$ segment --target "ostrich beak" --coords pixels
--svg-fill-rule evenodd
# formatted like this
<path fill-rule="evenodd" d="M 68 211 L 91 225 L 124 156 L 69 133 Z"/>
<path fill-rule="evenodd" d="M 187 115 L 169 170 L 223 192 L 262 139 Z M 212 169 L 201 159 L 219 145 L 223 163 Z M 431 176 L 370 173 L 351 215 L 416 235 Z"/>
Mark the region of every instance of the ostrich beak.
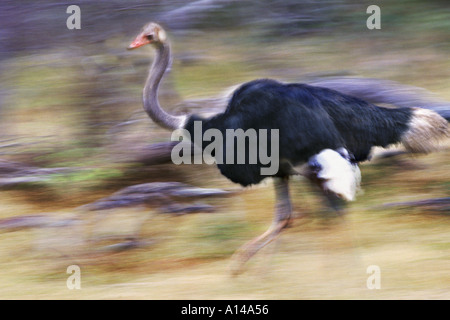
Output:
<path fill-rule="evenodd" d="M 141 34 L 135 38 L 135 39 L 127 48 L 127 50 L 130 50 L 135 49 L 150 43 L 150 40 L 146 39 L 148 38 Z"/>

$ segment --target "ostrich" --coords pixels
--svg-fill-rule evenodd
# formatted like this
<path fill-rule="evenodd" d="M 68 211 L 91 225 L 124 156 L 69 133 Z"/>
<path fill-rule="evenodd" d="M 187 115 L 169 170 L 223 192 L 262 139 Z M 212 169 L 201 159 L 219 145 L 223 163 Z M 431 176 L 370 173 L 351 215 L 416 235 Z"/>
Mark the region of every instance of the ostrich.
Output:
<path fill-rule="evenodd" d="M 171 48 L 165 30 L 155 22 L 147 23 L 127 49 L 134 49 L 151 43 L 156 51 L 143 92 L 143 107 L 151 119 L 160 126 L 169 130 L 184 129 L 194 136 L 195 123 L 201 123 L 202 133 L 209 129 L 216 129 L 225 134 L 227 129 L 256 129 L 279 130 L 279 158 L 280 164 L 277 172 L 271 175 L 274 181 L 276 203 L 273 222 L 266 232 L 245 244 L 235 253 L 233 273 L 238 274 L 246 262 L 259 250 L 278 236 L 287 225 L 291 217 L 292 207 L 289 192 L 289 176 L 298 173 L 296 166 L 307 164 L 307 177 L 320 186 L 331 205 L 336 204 L 336 197 L 352 201 L 359 174 L 356 164 L 368 159 L 372 147 L 377 146 L 386 147 L 393 144 L 403 144 L 410 152 L 427 153 L 433 150 L 436 141 L 448 134 L 447 121 L 433 111 L 416 108 L 400 108 L 392 109 L 380 107 L 330 89 L 296 83 L 283 83 L 270 79 L 260 79 L 251 81 L 240 86 L 232 95 L 225 111 L 208 118 L 203 118 L 194 114 L 173 115 L 163 110 L 158 99 L 158 88 L 171 59 Z M 261 174 L 262 164 L 258 159 L 257 163 L 232 164 L 226 163 L 217 164 L 220 171 L 226 178 L 245 187 L 251 185 L 257 184 L 267 177 Z M 201 143 L 200 147 L 205 148 L 205 144 Z M 228 151 L 224 148 L 223 153 Z"/>

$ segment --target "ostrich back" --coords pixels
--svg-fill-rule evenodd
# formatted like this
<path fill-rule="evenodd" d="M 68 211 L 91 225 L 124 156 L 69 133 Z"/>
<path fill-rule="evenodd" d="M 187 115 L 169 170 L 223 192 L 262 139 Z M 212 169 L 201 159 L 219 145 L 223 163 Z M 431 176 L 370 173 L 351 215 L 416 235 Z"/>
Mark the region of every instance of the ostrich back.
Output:
<path fill-rule="evenodd" d="M 312 156 L 325 149 L 336 149 L 344 147 L 355 156 L 356 161 L 366 160 L 373 146 L 386 146 L 399 141 L 401 136 L 408 128 L 411 112 L 409 108 L 397 109 L 389 109 L 376 106 L 356 98 L 342 94 L 333 90 L 301 84 L 286 84 L 267 79 L 248 82 L 235 91 L 225 112 L 208 119 L 202 119 L 196 116 L 191 116 L 185 128 L 193 135 L 194 121 L 201 121 L 203 133 L 210 128 L 221 130 L 223 137 L 223 160 L 227 155 L 226 129 L 256 130 L 267 129 L 268 135 L 268 153 L 271 149 L 270 130 L 279 129 L 279 169 L 274 176 L 287 176 L 292 172 L 291 167 L 305 162 Z M 259 161 L 255 164 L 249 164 L 249 151 L 251 147 L 247 139 L 245 147 L 245 164 L 236 164 L 238 151 L 234 142 L 234 164 L 226 163 L 218 164 L 221 173 L 232 181 L 245 186 L 258 183 L 267 176 L 261 175 L 261 167 L 268 167 Z M 203 142 L 203 148 L 210 143 Z M 265 138 L 258 135 L 258 139 Z"/>

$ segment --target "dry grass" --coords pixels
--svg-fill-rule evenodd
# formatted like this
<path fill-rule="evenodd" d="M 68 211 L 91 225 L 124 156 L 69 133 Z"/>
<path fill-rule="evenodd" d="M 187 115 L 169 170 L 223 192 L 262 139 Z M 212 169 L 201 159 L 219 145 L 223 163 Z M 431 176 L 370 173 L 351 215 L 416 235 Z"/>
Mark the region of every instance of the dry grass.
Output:
<path fill-rule="evenodd" d="M 267 228 L 272 219 L 273 191 L 269 183 L 246 190 L 236 197 L 216 202 L 221 208 L 218 213 L 189 215 L 178 217 L 152 214 L 148 209 L 116 210 L 97 222 L 94 215 L 86 213 L 77 216 L 72 207 L 103 195 L 71 188 L 64 196 L 67 201 L 29 202 L 34 192 L 45 195 L 45 190 L 10 190 L 0 192 L 0 218 L 52 211 L 55 218 L 80 216 L 84 224 L 75 228 L 59 228 L 28 229 L 0 234 L 0 299 L 304 299 L 449 299 L 450 223 L 448 212 L 439 213 L 419 208 L 379 208 L 382 203 L 404 201 L 448 196 L 450 187 L 450 151 L 446 150 L 423 157 L 376 161 L 362 166 L 362 186 L 365 193 L 349 206 L 346 216 L 342 219 L 317 213 L 323 208 L 321 202 L 303 181 L 293 181 L 292 193 L 297 218 L 278 240 L 257 254 L 249 263 L 245 274 L 235 278 L 230 277 L 228 268 L 231 254 L 241 245 Z M 429 48 L 406 54 L 398 48 L 375 55 L 371 51 L 377 44 L 349 40 L 336 45 L 334 41 L 304 41 L 300 44 L 286 43 L 287 51 L 252 45 L 247 47 L 222 49 L 219 41 L 208 43 L 191 43 L 192 48 L 211 48 L 212 64 L 228 59 L 227 65 L 211 67 L 209 76 L 202 77 L 206 67 L 196 65 L 180 66 L 173 76 L 176 88 L 182 88 L 182 94 L 191 97 L 195 87 L 207 86 L 213 92 L 219 91 L 221 74 L 226 74 L 226 85 L 245 80 L 256 75 L 273 76 L 287 80 L 299 79 L 299 75 L 323 71 L 338 73 L 342 70 L 351 70 L 359 75 L 409 81 L 435 91 L 447 98 L 450 93 L 441 85 L 450 79 L 442 73 L 449 60 L 440 51 Z M 99 251 L 104 245 L 115 243 L 117 237 L 127 237 L 140 227 L 142 239 L 148 242 L 146 247 L 115 253 Z M 81 290 L 68 290 L 66 268 L 73 263 L 81 267 Z M 381 290 L 368 290 L 366 268 L 375 264 L 381 269 Z M 234 187 L 223 180 L 218 174 L 207 172 L 200 181 L 202 186 Z M 88 235 L 107 238 L 100 242 L 78 242 Z M 200 169 L 192 172 L 194 185 L 198 183 Z M 435 62 L 420 63 L 423 54 Z"/>
<path fill-rule="evenodd" d="M 233 279 L 228 270 L 231 253 L 247 240 L 263 231 L 270 224 L 273 199 L 270 184 L 245 191 L 230 202 L 222 204 L 224 209 L 214 214 L 201 214 L 178 217 L 150 215 L 144 225 L 142 236 L 148 241 L 153 240 L 147 247 L 116 253 L 99 252 L 100 244 L 81 244 L 77 247 L 71 239 L 77 239 L 79 229 L 51 229 L 25 230 L 0 234 L 1 247 L 0 298 L 46 299 L 51 298 L 76 299 L 362 299 L 450 299 L 448 269 L 450 243 L 448 214 L 438 214 L 417 209 L 382 209 L 372 204 L 445 195 L 450 178 L 447 162 L 449 151 L 413 160 L 427 169 L 400 170 L 395 164 L 381 163 L 362 166 L 365 194 L 351 205 L 345 218 L 325 218 L 313 212 L 320 208 L 320 203 L 301 181 L 294 182 L 293 194 L 296 213 L 302 213 L 274 244 L 266 248 L 251 260 L 245 273 Z M 95 236 L 126 237 L 148 212 L 136 209 L 131 211 L 117 211 L 97 224 Z M 13 193 L 2 193 L 2 216 L 8 216 L 35 212 L 36 208 L 18 204 L 13 200 Z M 66 267 L 73 264 L 80 265 L 82 274 L 82 290 L 68 290 L 66 286 Z M 366 271 L 371 264 L 381 268 L 381 290 L 369 290 L 366 286 L 368 275 Z M 83 218 L 89 227 L 94 221 L 92 216 Z M 389 175 L 381 177 L 377 174 L 381 169 Z M 57 216 L 70 215 L 70 212 L 59 212 Z M 408 184 L 413 184 L 414 188 L 408 189 Z"/>

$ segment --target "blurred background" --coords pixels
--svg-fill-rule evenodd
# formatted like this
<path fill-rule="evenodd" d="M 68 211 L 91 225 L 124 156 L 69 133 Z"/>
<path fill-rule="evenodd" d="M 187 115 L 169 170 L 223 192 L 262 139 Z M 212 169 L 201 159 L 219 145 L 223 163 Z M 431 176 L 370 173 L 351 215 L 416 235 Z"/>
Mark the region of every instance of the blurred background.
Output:
<path fill-rule="evenodd" d="M 231 280 L 228 271 L 231 255 L 238 247 L 267 228 L 272 220 L 273 194 L 270 181 L 245 190 L 228 182 L 212 165 L 175 166 L 168 161 L 170 133 L 158 128 L 144 113 L 140 96 L 153 55 L 151 47 L 130 52 L 125 50 L 146 22 L 155 21 L 166 27 L 172 44 L 173 64 L 159 91 L 162 106 L 174 112 L 192 109 L 203 113 L 223 109 L 220 98 L 230 87 L 252 79 L 268 77 L 285 81 L 308 82 L 330 77 L 362 77 L 389 80 L 426 89 L 445 101 L 450 99 L 450 8 L 445 1 L 376 1 L 381 10 L 381 30 L 369 30 L 366 26 L 368 1 L 221 0 L 175 1 L 13 1 L 3 0 L 0 9 L 0 298 L 42 299 L 53 298 L 76 299 L 132 298 L 143 299 L 392 299 L 449 299 L 450 275 L 449 193 L 450 179 L 448 142 L 435 154 L 413 157 L 406 155 L 381 158 L 361 166 L 363 194 L 349 206 L 344 220 L 328 212 L 314 192 L 301 178 L 291 186 L 296 216 L 291 228 L 251 260 L 247 272 Z M 82 290 L 69 290 L 66 286 L 68 265 L 80 265 Z M 76 4 L 81 8 L 81 30 L 68 30 L 66 7 Z M 367 290 L 368 266 L 377 264 L 381 271 L 381 290 Z M 123 194 L 146 194 L 145 201 L 138 197 L 121 198 Z M 130 186 L 113 201 L 111 195 Z"/>

